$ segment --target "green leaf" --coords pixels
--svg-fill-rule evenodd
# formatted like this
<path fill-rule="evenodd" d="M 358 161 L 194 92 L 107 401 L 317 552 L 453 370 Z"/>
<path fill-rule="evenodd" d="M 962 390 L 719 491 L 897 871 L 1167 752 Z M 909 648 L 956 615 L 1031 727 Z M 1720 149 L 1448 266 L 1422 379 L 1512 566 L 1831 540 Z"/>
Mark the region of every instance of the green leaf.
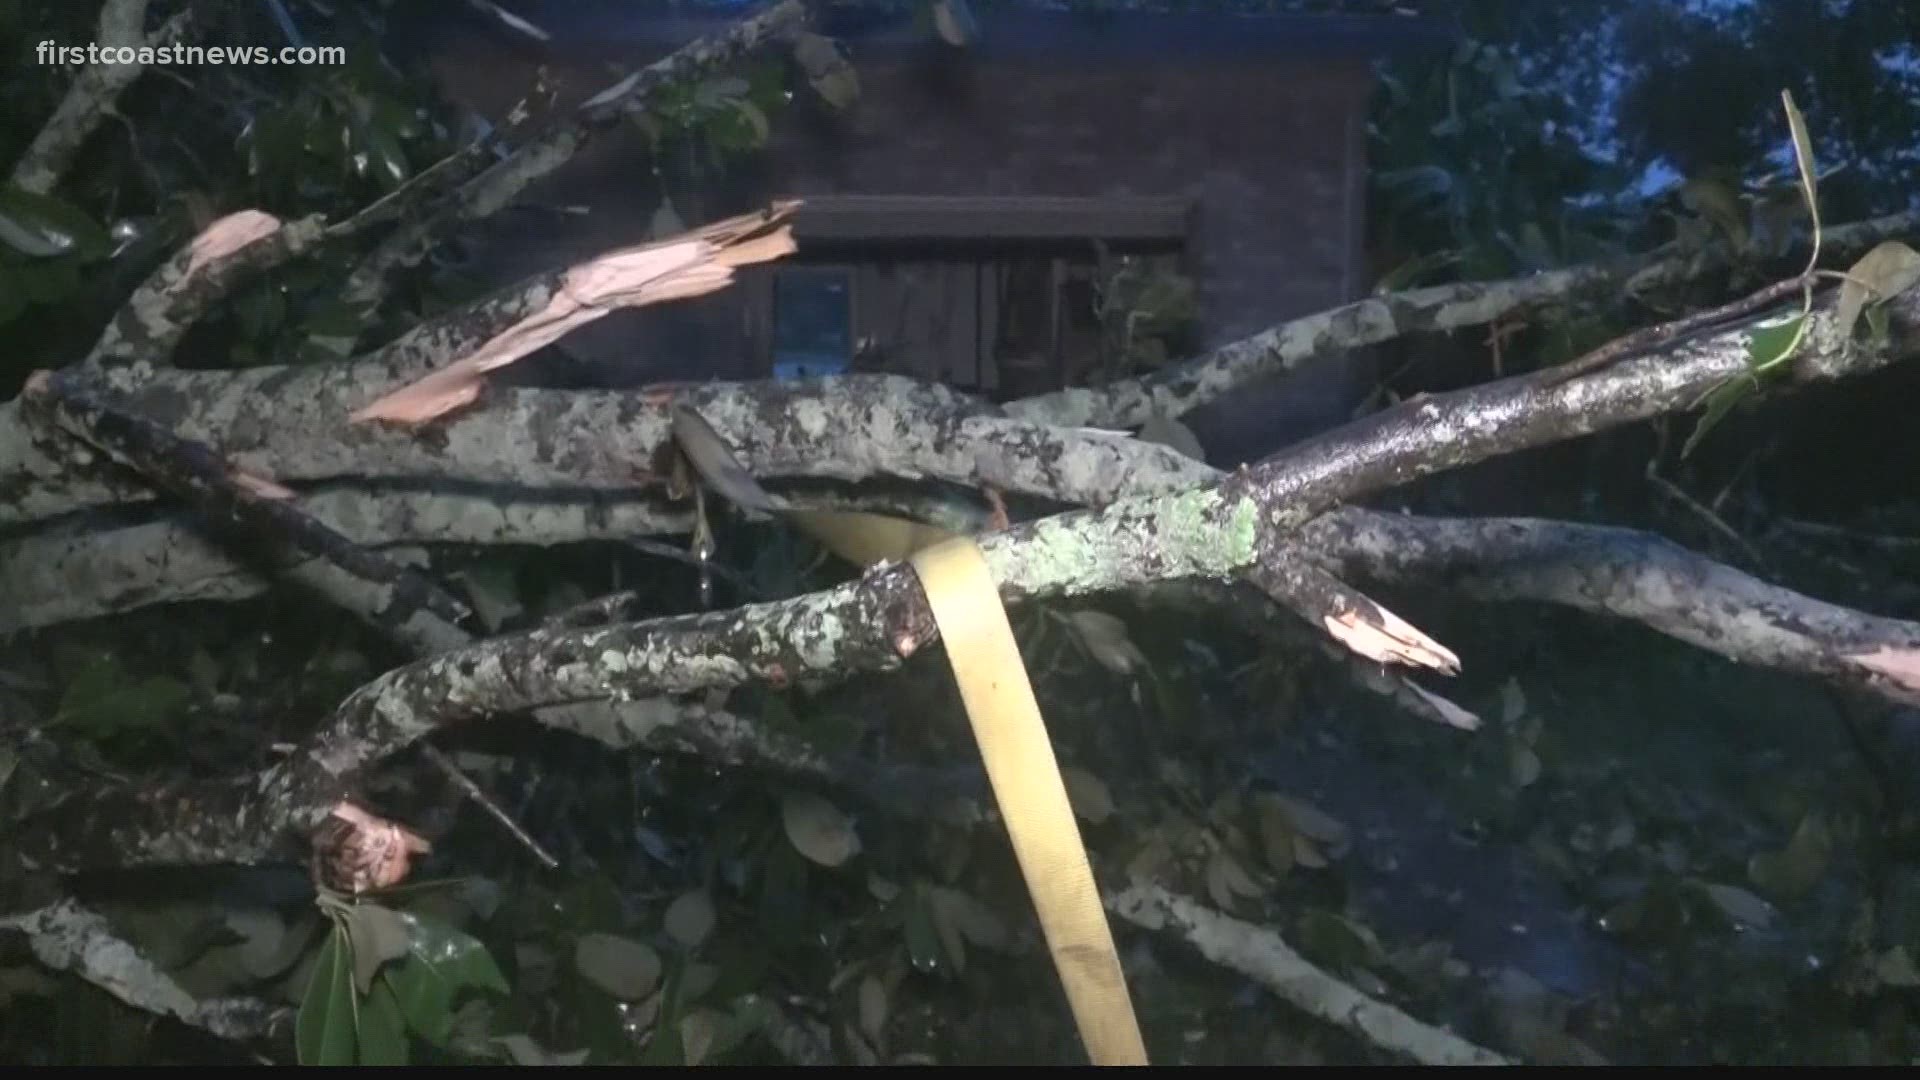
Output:
<path fill-rule="evenodd" d="M 1764 373 L 1790 358 L 1803 337 L 1805 329 L 1805 312 L 1757 323 L 1748 339 L 1748 366 L 1756 374 Z"/>
<path fill-rule="evenodd" d="M 669 978 L 662 992 L 662 1005 L 654 1027 L 653 1038 L 641 1055 L 639 1063 L 643 1065 L 670 1066 L 687 1064 L 681 1028 L 682 1010 L 682 984 L 685 970 L 677 968 Z"/>
<path fill-rule="evenodd" d="M 84 211 L 54 196 L 24 190 L 11 185 L 0 186 L 0 242 L 30 257 L 41 258 L 71 254 L 86 261 L 98 258 L 112 251 L 112 241 L 107 231 Z"/>
<path fill-rule="evenodd" d="M 782 800 L 782 816 L 785 833 L 795 849 L 812 861 L 826 867 L 838 867 L 860 852 L 862 846 L 851 819 L 825 798 L 809 792 L 795 792 Z"/>
<path fill-rule="evenodd" d="M 576 944 L 575 967 L 581 976 L 613 997 L 630 1002 L 643 998 L 658 985 L 662 970 L 661 958 L 649 945 L 629 938 L 603 933 L 581 935 Z"/>
<path fill-rule="evenodd" d="M 408 1047 L 400 1006 L 391 987 L 384 979 L 375 983 L 359 1007 L 358 1037 L 359 1065 L 405 1065 L 409 1063 Z"/>
<path fill-rule="evenodd" d="M 352 951 L 355 987 L 363 995 L 369 992 L 375 975 L 384 963 L 406 956 L 410 947 L 410 930 L 400 912 L 371 903 L 360 903 L 349 908 L 344 918 Z"/>
<path fill-rule="evenodd" d="M 697 948 L 713 930 L 716 919 L 711 897 L 705 889 L 695 889 L 680 896 L 670 905 L 664 916 L 664 929 L 670 937 L 689 950 Z"/>
<path fill-rule="evenodd" d="M 770 136 L 770 123 L 764 111 L 751 101 L 743 98 L 733 103 L 737 112 L 753 130 L 756 138 L 754 145 L 763 145 Z"/>
<path fill-rule="evenodd" d="M 916 888 L 908 899 L 904 915 L 905 940 L 913 967 L 923 972 L 935 972 L 943 967 L 942 960 L 943 946 L 935 926 L 930 902 L 923 888 Z"/>
<path fill-rule="evenodd" d="M 387 969 L 381 982 L 391 987 L 398 1009 L 409 1029 L 434 1046 L 445 1046 L 456 1018 L 454 1006 L 459 990 L 466 988 L 492 990 L 502 994 L 510 993 L 505 980 L 484 946 L 470 936 L 443 923 L 412 913 L 401 915 L 408 932 L 408 957 Z"/>
<path fill-rule="evenodd" d="M 1885 241 L 1866 253 L 1847 272 L 1847 279 L 1841 285 L 1836 310 L 1836 322 L 1844 338 L 1851 338 L 1860 315 L 1867 305 L 1880 303 L 1920 282 L 1920 254 L 1899 241 Z"/>
<path fill-rule="evenodd" d="M 442 921 L 407 911 L 401 917 L 408 925 L 410 951 L 415 959 L 431 967 L 456 988 L 472 988 L 492 990 L 502 994 L 510 994 L 510 988 L 490 953 L 478 939 Z"/>
<path fill-rule="evenodd" d="M 456 989 L 435 967 L 413 956 L 389 969 L 380 982 L 391 989 L 398 1009 L 409 1029 L 434 1046 L 444 1046 L 451 1031 L 454 1019 L 453 1003 Z"/>
<path fill-rule="evenodd" d="M 30 302 L 47 305 L 60 303 L 73 294 L 81 286 L 77 259 L 70 257 L 62 257 L 39 262 L 24 279 L 24 294 Z"/>
<path fill-rule="evenodd" d="M 296 1024 L 296 1046 L 298 1061 L 303 1065 L 352 1065 L 355 1058 L 355 1031 L 352 974 L 345 929 L 337 924 L 323 945 L 298 1013 Z"/>
<path fill-rule="evenodd" d="M 368 154 L 375 173 L 380 181 L 390 188 L 398 187 L 409 177 L 411 171 L 397 132 L 374 121 L 361 126 L 359 142 L 362 152 Z"/>
<path fill-rule="evenodd" d="M 4 260 L 0 260 L 0 326 L 4 326 L 25 311 L 29 303 L 25 293 L 25 280 L 29 275 L 25 268 L 14 269 Z"/>
<path fill-rule="evenodd" d="M 1782 99 L 1790 129 L 1802 193 L 1811 219 L 1816 242 L 1814 257 L 1817 262 L 1818 241 L 1821 231 L 1817 192 L 1816 169 L 1810 137 L 1805 120 L 1793 99 L 1790 91 L 1782 89 Z"/>
<path fill-rule="evenodd" d="M 1705 398 L 1705 409 L 1682 449 L 1682 459 L 1689 457 L 1705 435 L 1750 394 L 1758 390 L 1758 382 L 1752 376 L 1743 374 L 1732 377 L 1714 388 Z"/>
<path fill-rule="evenodd" d="M 71 680 L 49 725 L 66 724 L 82 729 L 99 738 L 133 729 L 161 727 L 174 718 L 192 696 L 188 685 L 163 675 L 136 682 L 111 654 L 100 654 L 89 661 Z"/>

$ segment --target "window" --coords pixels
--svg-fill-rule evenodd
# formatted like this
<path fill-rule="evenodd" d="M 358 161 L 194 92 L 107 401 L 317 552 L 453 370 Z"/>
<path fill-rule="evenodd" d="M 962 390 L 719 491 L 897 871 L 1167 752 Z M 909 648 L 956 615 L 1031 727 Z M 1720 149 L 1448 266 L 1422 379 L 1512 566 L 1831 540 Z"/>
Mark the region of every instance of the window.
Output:
<path fill-rule="evenodd" d="M 777 272 L 774 284 L 773 357 L 775 378 L 806 378 L 844 372 L 851 361 L 853 337 L 851 272 L 840 268 L 784 267 Z"/>

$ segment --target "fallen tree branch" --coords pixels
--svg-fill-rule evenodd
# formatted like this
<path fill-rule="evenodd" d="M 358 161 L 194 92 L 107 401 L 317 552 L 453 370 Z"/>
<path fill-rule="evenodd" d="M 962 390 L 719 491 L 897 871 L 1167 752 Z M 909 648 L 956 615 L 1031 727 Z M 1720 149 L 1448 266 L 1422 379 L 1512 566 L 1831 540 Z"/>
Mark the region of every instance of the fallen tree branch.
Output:
<path fill-rule="evenodd" d="M 1373 1043 L 1425 1065 L 1505 1065 L 1517 1062 L 1424 1023 L 1389 1004 L 1367 996 L 1304 959 L 1270 929 L 1232 918 L 1155 884 L 1135 884 L 1106 898 L 1106 906 L 1116 915 L 1145 930 L 1174 933 L 1211 962 L 1255 980 L 1284 1001 L 1309 1015 L 1346 1029 Z"/>
<path fill-rule="evenodd" d="M 485 404 L 419 434 L 345 423 L 346 414 L 386 385 L 344 368 L 273 368 L 230 373 L 169 370 L 106 373 L 115 406 L 153 419 L 185 438 L 207 443 L 242 468 L 272 476 L 290 487 L 343 478 L 372 482 L 506 485 L 523 489 L 596 490 L 627 499 L 665 487 L 653 464 L 670 437 L 669 405 L 675 401 L 696 407 L 761 478 L 862 481 L 881 471 L 905 480 L 932 479 L 1084 503 L 1105 503 L 1129 493 L 1176 491 L 1206 482 L 1218 473 L 1165 447 L 1142 449 L 1128 437 L 1077 432 L 988 415 L 951 389 L 895 376 L 850 376 L 801 384 L 774 381 L 689 387 L 676 392 L 490 389 Z M 0 490 L 0 526 L 33 524 L 99 506 L 137 504 L 153 497 L 128 484 L 78 468 L 72 458 L 36 444 L 15 403 L 0 404 Z"/>
<path fill-rule="evenodd" d="M 1809 675 L 1909 704 L 1920 704 L 1920 624 L 1862 613 L 1772 586 L 1650 534 L 1623 529 L 1524 519 L 1420 519 L 1343 510 L 1318 518 L 1304 530 L 1309 549 L 1325 557 L 1337 572 L 1398 584 L 1435 586 L 1482 600 L 1533 600 L 1640 622 L 1664 634 L 1739 662 Z"/>
<path fill-rule="evenodd" d="M 67 898 L 27 912 L 0 917 L 0 927 L 25 933 L 36 960 L 50 968 L 72 972 L 129 1005 L 155 1015 L 168 1016 L 223 1038 L 245 1042 L 286 1030 L 293 1020 L 293 1009 L 250 998 L 199 1001 L 115 933 L 104 917 Z"/>
<path fill-rule="evenodd" d="M 115 315 L 83 364 L 89 365 L 164 364 L 191 326 L 240 282 L 309 248 L 324 235 L 323 219 L 316 215 L 286 223 L 260 211 L 242 211 L 216 220 L 156 270 L 132 294 Z"/>
<path fill-rule="evenodd" d="M 40 411 L 46 423 L 90 444 L 196 508 L 204 520 L 219 525 L 237 547 L 264 546 L 271 550 L 291 548 L 316 557 L 339 574 L 329 575 L 325 592 L 375 624 L 431 652 L 468 641 L 460 624 L 471 617 L 470 609 L 432 580 L 395 561 L 367 551 L 288 503 L 290 493 L 269 478 L 241 471 L 200 444 L 182 439 L 156 423 L 106 405 L 98 394 L 68 378 L 41 371 L 30 378 L 21 398 L 29 409 Z"/>
<path fill-rule="evenodd" d="M 1609 288 L 1627 293 L 1674 284 L 1728 262 L 1724 252 L 1692 252 L 1670 245 L 1645 255 L 1548 271 L 1499 281 L 1457 283 L 1376 296 L 1286 322 L 1261 333 L 1152 374 L 1099 387 L 1070 388 L 1009 403 L 1005 410 L 1011 416 L 1065 426 L 1133 427 L 1156 415 L 1173 417 L 1222 398 L 1248 384 L 1336 358 L 1352 350 L 1422 331 L 1444 331 L 1488 323 L 1536 305 Z M 1863 251 L 1885 239 L 1920 229 L 1920 211 L 1908 211 L 1825 230 L 1821 250 L 1830 257 Z"/>
<path fill-rule="evenodd" d="M 810 15 L 805 0 L 784 0 L 733 24 L 724 32 L 690 43 L 661 60 L 639 70 L 581 105 L 563 120 L 549 125 L 531 140 L 460 187 L 447 205 L 396 230 L 356 267 L 342 290 L 349 304 L 368 304 L 381 297 L 393 272 L 418 264 L 434 243 L 462 225 L 496 213 L 533 182 L 564 164 L 597 132 L 647 110 L 661 87 L 727 65 L 772 43 L 785 40 L 805 26 Z"/>
<path fill-rule="evenodd" d="M 11 184 L 35 193 L 49 194 L 67 172 L 81 147 L 111 109 L 121 93 L 144 73 L 144 65 L 137 62 L 92 64 L 83 70 L 13 167 Z M 149 0 L 104 0 L 96 33 L 96 42 L 100 47 L 131 48 L 164 46 L 184 37 L 191 25 L 191 12 L 177 13 L 150 37 L 143 29 Z"/>

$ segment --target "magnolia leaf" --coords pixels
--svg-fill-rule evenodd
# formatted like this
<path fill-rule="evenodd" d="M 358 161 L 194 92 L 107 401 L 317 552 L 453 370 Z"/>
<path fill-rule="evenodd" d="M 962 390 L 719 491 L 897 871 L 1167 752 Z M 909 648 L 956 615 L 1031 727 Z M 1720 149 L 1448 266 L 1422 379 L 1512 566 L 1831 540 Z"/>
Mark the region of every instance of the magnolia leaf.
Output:
<path fill-rule="evenodd" d="M 303 1065 L 350 1065 L 355 1063 L 354 1008 L 351 961 L 345 928 L 336 923 L 322 946 L 300 1006 L 296 1022 L 296 1046 L 298 1062 Z"/>
<path fill-rule="evenodd" d="M 612 996 L 624 1001 L 636 1001 L 650 993 L 660 981 L 662 963 L 657 953 L 648 945 L 625 937 L 602 933 L 591 933 L 581 936 L 576 945 L 575 966 L 580 975 Z"/>
<path fill-rule="evenodd" d="M 695 1066 L 705 1061 L 716 1046 L 723 1028 L 728 1022 L 728 1018 L 711 1009 L 696 1008 L 681 1018 L 679 1025 L 684 1065 Z"/>
<path fill-rule="evenodd" d="M 520 598 L 516 569 L 505 561 L 488 561 L 469 566 L 452 575 L 461 582 L 474 611 L 489 632 L 496 633 L 507 620 L 518 616 L 525 610 Z"/>
<path fill-rule="evenodd" d="M 1788 120 L 1802 192 L 1814 230 L 1815 242 L 1809 269 L 1817 264 L 1821 227 L 1817 191 L 1816 169 L 1810 137 L 1806 123 L 1789 90 L 1782 89 L 1782 101 Z"/>
<path fill-rule="evenodd" d="M 690 962 L 683 969 L 681 981 L 681 999 L 687 1001 L 701 1000 L 718 984 L 722 971 L 717 964 Z"/>
<path fill-rule="evenodd" d="M 1747 216 L 1735 191 L 1726 183 L 1706 178 L 1688 179 L 1680 188 L 1680 197 L 1684 206 L 1700 215 L 1726 234 L 1734 248 L 1744 251 L 1748 245 Z"/>
<path fill-rule="evenodd" d="M 1310 839 L 1303 835 L 1296 834 L 1293 838 L 1292 858 L 1295 864 L 1311 869 L 1321 869 L 1329 865 L 1328 859 Z"/>
<path fill-rule="evenodd" d="M 797 851 L 813 862 L 828 867 L 838 867 L 860 852 L 861 844 L 851 819 L 828 800 L 816 794 L 801 792 L 787 795 L 782 802 L 782 818 L 787 837 Z"/>
<path fill-rule="evenodd" d="M 876 1066 L 880 1064 L 879 1054 L 852 1025 L 843 1025 L 842 1034 L 845 1043 L 851 1052 L 854 1065 L 865 1067 Z"/>
<path fill-rule="evenodd" d="M 1510 779 L 1516 788 L 1525 788 L 1537 781 L 1541 773 L 1542 764 L 1538 755 L 1532 748 L 1521 743 L 1516 742 L 1509 745 L 1509 765 Z"/>
<path fill-rule="evenodd" d="M 1770 926 L 1777 914 L 1772 905 L 1750 891 L 1736 886 L 1714 883 L 1706 883 L 1703 888 L 1724 914 L 1738 924 L 1758 929 L 1764 929 Z"/>
<path fill-rule="evenodd" d="M 289 934 L 287 925 L 278 914 L 269 909 L 246 908 L 227 911 L 224 918 L 227 927 L 242 937 L 239 959 L 244 970 L 255 978 L 265 979 L 281 973 L 297 959 L 304 943 L 299 936 Z"/>
<path fill-rule="evenodd" d="M 1920 985 L 1920 971 L 1903 945 L 1894 947 L 1876 958 L 1874 965 L 1875 974 L 1882 984 L 1893 987 L 1908 988 Z"/>
<path fill-rule="evenodd" d="M 959 890 L 938 886 L 928 889 L 928 900 L 936 915 L 954 928 L 968 941 L 975 945 L 994 950 L 1005 950 L 1008 946 L 1011 936 L 1005 925 L 994 912 L 974 896 Z"/>
<path fill-rule="evenodd" d="M 84 211 L 58 197 L 0 183 L 0 242 L 30 257 L 42 258 L 68 254 L 90 259 L 111 252 L 113 245 L 111 235 Z"/>
<path fill-rule="evenodd" d="M 376 904 L 362 903 L 350 907 L 344 917 L 352 950 L 355 986 L 363 996 L 370 990 L 374 976 L 383 964 L 406 955 L 410 944 L 409 928 L 400 913 Z"/>
<path fill-rule="evenodd" d="M 1079 609 L 1069 613 L 1067 617 L 1089 654 L 1102 666 L 1117 674 L 1126 674 L 1137 668 L 1144 668 L 1147 662 L 1145 657 L 1129 638 L 1124 621 L 1108 613 L 1089 609 Z"/>
<path fill-rule="evenodd" d="M 783 509 L 740 463 L 727 443 L 698 412 L 686 406 L 675 404 L 671 410 L 673 436 L 695 470 L 712 490 L 739 506 L 754 510 L 773 512 Z"/>
<path fill-rule="evenodd" d="M 1301 834 L 1334 847 L 1343 847 L 1349 842 L 1349 832 L 1344 824 L 1311 804 L 1285 796 L 1268 794 L 1266 797 L 1277 803 L 1287 814 L 1294 828 Z"/>
<path fill-rule="evenodd" d="M 1705 410 L 1682 448 L 1682 459 L 1688 457 L 1703 439 L 1705 435 L 1750 394 L 1757 390 L 1759 384 L 1751 376 L 1743 374 L 1732 377 L 1718 385 L 1705 396 Z"/>
<path fill-rule="evenodd" d="M 1748 367 L 1756 373 L 1762 373 L 1789 359 L 1803 338 L 1806 322 L 1804 311 L 1759 321 L 1748 338 Z"/>
<path fill-rule="evenodd" d="M 359 1005 L 357 1027 L 358 1065 L 405 1065 L 409 1063 L 408 1046 L 401 1009 L 392 989 L 385 979 L 373 985 Z"/>
<path fill-rule="evenodd" d="M 1890 240 L 1877 245 L 1847 270 L 1847 279 L 1841 284 L 1836 309 L 1836 322 L 1843 336 L 1850 339 L 1862 311 L 1868 304 L 1883 302 L 1920 282 L 1920 254 L 1905 244 Z"/>
<path fill-rule="evenodd" d="M 1832 854 L 1832 837 L 1823 817 L 1816 813 L 1805 815 L 1783 851 L 1758 853 L 1748 860 L 1748 879 L 1770 895 L 1789 900 L 1804 896 L 1825 876 Z"/>
<path fill-rule="evenodd" d="M 1513 726 L 1525 715 L 1526 705 L 1524 693 L 1516 680 L 1510 677 L 1501 687 L 1502 725 L 1509 727 Z"/>
<path fill-rule="evenodd" d="M 1115 806 L 1107 785 L 1095 775 L 1079 766 L 1065 765 L 1059 769 L 1072 807 L 1076 815 L 1091 823 L 1097 824 L 1105 820 L 1115 812 Z"/>
<path fill-rule="evenodd" d="M 738 114 L 743 118 L 754 131 L 758 143 L 765 143 L 770 136 L 770 123 L 764 111 L 751 101 L 743 98 L 735 101 L 733 105 Z"/>
<path fill-rule="evenodd" d="M 889 1005 L 887 990 L 882 982 L 871 973 L 862 978 L 858 991 L 860 1030 L 874 1043 L 878 1043 L 888 1015 Z"/>
<path fill-rule="evenodd" d="M 1266 862 L 1275 873 L 1284 875 L 1292 870 L 1295 864 L 1296 841 L 1298 837 L 1291 817 L 1286 808 L 1278 799 L 1264 794 L 1256 798 L 1257 820 Z"/>
<path fill-rule="evenodd" d="M 712 900 L 705 889 L 696 889 L 681 895 L 669 907 L 664 916 L 664 928 L 668 935 L 687 949 L 696 948 L 707 938 L 715 926 L 716 918 Z"/>
<path fill-rule="evenodd" d="M 800 33 L 793 39 L 793 55 L 807 76 L 812 87 L 828 105 L 837 111 L 844 111 L 858 98 L 860 87 L 857 74 L 831 39 L 814 33 Z"/>
<path fill-rule="evenodd" d="M 933 972 L 942 969 L 942 949 L 940 939 L 934 925 L 931 903 L 923 890 L 917 889 L 910 895 L 904 911 L 903 929 L 910 960 L 915 969 L 924 972 Z"/>
<path fill-rule="evenodd" d="M 951 963 L 955 973 L 965 973 L 967 959 L 966 940 L 951 907 L 940 903 L 937 893 L 930 889 L 927 894 L 927 906 L 933 927 L 942 947 L 942 951 Z"/>
<path fill-rule="evenodd" d="M 1209 894 L 1216 906 L 1224 910 L 1231 910 L 1239 898 L 1258 896 L 1261 889 L 1235 857 L 1223 849 L 1214 852 L 1209 860 L 1207 870 L 1207 883 Z"/>

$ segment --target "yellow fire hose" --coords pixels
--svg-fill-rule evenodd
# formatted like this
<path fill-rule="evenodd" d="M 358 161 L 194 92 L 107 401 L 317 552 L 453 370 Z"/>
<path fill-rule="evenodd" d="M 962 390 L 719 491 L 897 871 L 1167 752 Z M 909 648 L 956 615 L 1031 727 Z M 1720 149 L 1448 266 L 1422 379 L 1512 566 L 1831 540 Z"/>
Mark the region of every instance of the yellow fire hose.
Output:
<path fill-rule="evenodd" d="M 1147 1057 L 1105 913 L 1042 717 L 995 583 L 978 547 L 970 538 L 958 537 L 918 551 L 910 557 L 937 624 L 992 787 L 1087 1052 L 1094 1065 L 1147 1065 Z"/>
<path fill-rule="evenodd" d="M 906 559 L 915 571 L 938 628 L 992 788 L 1086 1050 L 1093 1065 L 1144 1065 L 1148 1062 L 1117 951 L 1045 725 L 991 572 L 974 540 L 929 526 L 870 514 L 791 510 L 761 490 L 720 438 L 691 408 L 674 407 L 674 434 L 697 472 L 722 494 L 742 505 L 782 514 L 848 560 L 867 565 L 885 559 Z"/>

